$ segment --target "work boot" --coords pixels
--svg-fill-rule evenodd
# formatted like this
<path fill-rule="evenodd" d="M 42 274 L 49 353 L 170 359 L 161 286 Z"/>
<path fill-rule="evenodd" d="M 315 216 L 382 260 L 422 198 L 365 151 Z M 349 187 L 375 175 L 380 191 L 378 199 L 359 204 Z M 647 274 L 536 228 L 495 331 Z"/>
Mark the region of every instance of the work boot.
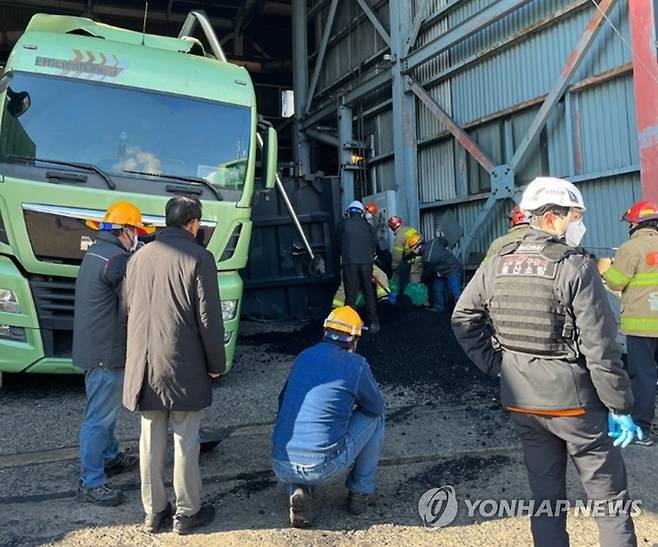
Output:
<path fill-rule="evenodd" d="M 640 440 L 636 435 L 631 443 L 632 444 L 634 444 L 647 447 L 653 446 L 655 442 L 655 440 L 652 434 L 647 432 L 644 436 L 643 440 Z"/>
<path fill-rule="evenodd" d="M 204 505 L 198 512 L 191 516 L 175 515 L 173 521 L 173 531 L 179 535 L 184 535 L 189 533 L 193 530 L 207 525 L 213 522 L 215 518 L 215 509 L 213 505 Z"/>
<path fill-rule="evenodd" d="M 348 496 L 348 511 L 353 515 L 358 516 L 363 514 L 367 509 L 370 496 L 366 494 L 350 492 Z"/>
<path fill-rule="evenodd" d="M 139 460 L 138 456 L 130 454 L 126 452 L 119 452 L 119 454 L 111 461 L 105 464 L 104 470 L 107 477 L 109 477 L 133 470 L 139 467 Z"/>
<path fill-rule="evenodd" d="M 114 490 L 106 484 L 92 488 L 85 488 L 81 485 L 78 486 L 77 497 L 79 501 L 86 502 L 101 506 L 116 506 L 122 503 L 123 499 L 123 493 L 119 490 Z"/>
<path fill-rule="evenodd" d="M 309 528 L 312 524 L 312 495 L 309 489 L 301 486 L 295 489 L 289 498 L 290 520 L 291 526 L 297 528 Z"/>
<path fill-rule="evenodd" d="M 149 533 L 156 533 L 168 523 L 171 523 L 171 518 L 174 513 L 173 507 L 169 501 L 164 510 L 154 514 L 146 514 L 144 521 L 144 530 Z"/>

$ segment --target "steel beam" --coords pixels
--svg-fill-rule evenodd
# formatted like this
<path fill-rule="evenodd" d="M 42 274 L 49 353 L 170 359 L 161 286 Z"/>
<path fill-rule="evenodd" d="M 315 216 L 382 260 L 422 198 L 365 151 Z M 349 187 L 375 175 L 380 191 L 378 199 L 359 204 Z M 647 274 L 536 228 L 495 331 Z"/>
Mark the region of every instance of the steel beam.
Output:
<path fill-rule="evenodd" d="M 382 24 L 379 20 L 377 16 L 366 2 L 365 0 L 357 0 L 357 2 L 376 30 L 381 37 L 390 49 L 391 43 L 391 39 L 389 34 Z"/>
<path fill-rule="evenodd" d="M 656 7 L 654 2 L 631 0 L 629 4 L 629 11 L 632 47 L 635 54 L 633 58 L 634 75 L 633 80 L 636 110 L 636 119 L 640 157 L 642 192 L 643 197 L 652 201 L 658 201 L 658 95 L 657 91 L 658 81 L 658 63 L 656 51 Z"/>
<path fill-rule="evenodd" d="M 532 0 L 498 0 L 482 10 L 464 22 L 449 30 L 436 39 L 407 56 L 403 61 L 404 71 L 408 72 L 428 61 L 474 34 L 530 2 Z"/>
<path fill-rule="evenodd" d="M 61 0 L 54 1 L 50 0 L 3 0 L 1 5 L 9 7 L 30 8 L 41 9 L 48 13 L 58 12 L 57 13 L 78 15 L 85 11 L 87 1 Z M 93 3 L 93 11 L 95 16 L 109 16 L 121 18 L 143 20 L 144 14 L 144 2 L 139 2 L 137 7 L 125 7 L 107 3 Z M 183 23 L 187 14 L 174 12 L 169 15 L 163 10 L 158 10 L 151 8 L 148 13 L 148 21 Z M 233 19 L 217 17 L 209 17 L 212 27 L 224 29 L 232 29 L 234 25 Z"/>
<path fill-rule="evenodd" d="M 495 167 L 495 163 L 479 146 L 451 117 L 419 84 L 408 78 L 407 82 L 410 89 L 432 113 L 435 117 L 439 119 L 453 136 L 466 150 L 489 174 L 493 173 Z"/>
<path fill-rule="evenodd" d="M 353 89 L 347 92 L 341 97 L 342 103 L 348 106 L 353 104 L 364 97 L 391 83 L 391 74 L 390 70 L 385 70 L 366 80 L 358 82 Z M 305 129 L 313 126 L 322 120 L 327 118 L 336 113 L 337 109 L 336 101 L 332 101 L 331 103 L 326 105 L 311 113 L 303 119 L 302 125 Z"/>
<path fill-rule="evenodd" d="M 336 136 L 313 129 L 306 129 L 305 132 L 307 136 L 313 139 L 326 144 L 330 146 L 339 147 L 339 141 Z"/>
<path fill-rule="evenodd" d="M 339 0 L 332 0 L 329 10 L 329 12 L 322 37 L 318 55 L 317 55 L 314 68 L 310 86 L 307 96 L 305 115 L 309 112 L 319 77 L 323 64 L 329 38 L 334 22 Z"/>
<path fill-rule="evenodd" d="M 389 2 L 391 38 L 391 51 L 393 62 L 391 69 L 392 79 L 393 123 L 393 140 L 395 157 L 394 166 L 397 207 L 407 225 L 419 227 L 420 221 L 417 158 L 416 109 L 416 99 L 407 89 L 401 61 L 406 38 L 409 34 L 413 23 L 411 8 L 411 2 L 402 0 Z"/>
<path fill-rule="evenodd" d="M 340 164 L 340 173 L 342 190 L 341 197 L 341 211 L 345 211 L 350 203 L 355 200 L 354 175 L 354 171 L 348 167 L 352 165 L 353 140 L 352 109 L 347 106 L 340 106 L 338 116 L 339 142 L 340 146 L 338 152 Z"/>
<path fill-rule="evenodd" d="M 510 163 L 513 169 L 518 172 L 521 165 L 530 147 L 537 139 L 549 116 L 569 85 L 569 81 L 578 68 L 601 28 L 601 24 L 615 3 L 615 0 L 601 0 L 590 21 L 587 25 L 578 43 L 569 56 L 556 81 L 516 151 Z"/>
<path fill-rule="evenodd" d="M 485 223 L 499 198 L 493 193 L 491 193 L 479 213 L 472 227 L 470 227 L 468 233 L 465 233 L 460 241 L 459 246 L 458 256 L 464 264 L 468 259 L 467 253 L 481 226 Z"/>
<path fill-rule="evenodd" d="M 410 32 L 406 39 L 403 50 L 403 56 L 406 57 L 411 49 L 414 45 L 417 39 L 421 26 L 426 19 L 429 6 L 429 0 L 421 0 L 420 6 L 414 18 Z"/>
<path fill-rule="evenodd" d="M 307 46 L 307 27 L 306 0 L 293 0 L 292 6 L 293 12 L 292 22 L 293 32 L 293 60 L 294 114 L 295 122 L 294 145 L 294 157 L 298 166 L 297 174 L 302 176 L 310 174 L 310 151 L 309 144 L 301 126 L 301 118 L 306 109 L 307 103 L 308 79 Z"/>

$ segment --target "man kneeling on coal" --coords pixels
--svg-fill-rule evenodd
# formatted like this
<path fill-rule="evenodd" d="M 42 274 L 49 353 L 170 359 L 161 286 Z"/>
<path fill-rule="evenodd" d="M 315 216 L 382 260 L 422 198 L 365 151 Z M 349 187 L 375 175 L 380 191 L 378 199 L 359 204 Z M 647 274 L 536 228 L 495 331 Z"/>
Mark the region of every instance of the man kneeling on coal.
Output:
<path fill-rule="evenodd" d="M 384 399 L 365 358 L 354 353 L 363 329 L 363 322 L 356 311 L 347 305 L 333 310 L 324 323 L 323 341 L 303 351 L 297 358 L 279 398 L 279 411 L 273 434 L 272 450 L 274 474 L 285 484 L 289 498 L 290 522 L 293 527 L 309 527 L 312 519 L 312 492 L 314 487 L 336 478 L 351 467 L 346 483 L 348 490 L 348 511 L 357 516 L 366 511 L 370 495 L 374 493 L 377 468 L 384 436 Z"/>

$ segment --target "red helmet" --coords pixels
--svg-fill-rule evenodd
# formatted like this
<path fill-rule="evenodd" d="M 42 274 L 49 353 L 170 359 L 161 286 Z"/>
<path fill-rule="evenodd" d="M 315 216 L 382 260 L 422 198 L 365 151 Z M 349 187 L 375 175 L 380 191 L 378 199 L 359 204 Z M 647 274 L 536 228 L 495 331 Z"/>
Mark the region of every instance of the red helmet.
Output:
<path fill-rule="evenodd" d="M 400 226 L 403 224 L 403 219 L 398 216 L 393 216 L 388 219 L 388 225 L 390 229 L 394 231 Z"/>
<path fill-rule="evenodd" d="M 658 219 L 658 207 L 652 202 L 645 199 L 634 204 L 626 211 L 622 217 L 622 221 L 628 222 L 631 224 L 639 224 L 646 221 Z"/>
<path fill-rule="evenodd" d="M 508 217 L 510 220 L 512 226 L 515 226 L 523 224 L 529 224 L 529 219 L 526 213 L 517 205 L 509 212 Z"/>

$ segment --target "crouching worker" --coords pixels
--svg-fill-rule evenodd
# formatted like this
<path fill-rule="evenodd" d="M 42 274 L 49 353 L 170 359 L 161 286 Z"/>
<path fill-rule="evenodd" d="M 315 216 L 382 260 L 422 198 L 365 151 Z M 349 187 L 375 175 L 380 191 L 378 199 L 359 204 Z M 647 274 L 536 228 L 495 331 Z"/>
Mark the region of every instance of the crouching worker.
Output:
<path fill-rule="evenodd" d="M 316 345 L 303 351 L 297 358 L 279 398 L 279 411 L 273 434 L 272 452 L 274 473 L 285 484 L 289 498 L 290 522 L 293 527 L 307 527 L 312 524 L 312 488 L 336 478 L 351 467 L 346 483 L 348 493 L 348 511 L 357 516 L 366 511 L 370 495 L 374 493 L 377 468 L 384 436 L 384 399 L 365 358 L 354 353 L 363 329 L 363 323 L 357 312 L 347 305 L 332 311 L 325 321 L 323 340 Z"/>

